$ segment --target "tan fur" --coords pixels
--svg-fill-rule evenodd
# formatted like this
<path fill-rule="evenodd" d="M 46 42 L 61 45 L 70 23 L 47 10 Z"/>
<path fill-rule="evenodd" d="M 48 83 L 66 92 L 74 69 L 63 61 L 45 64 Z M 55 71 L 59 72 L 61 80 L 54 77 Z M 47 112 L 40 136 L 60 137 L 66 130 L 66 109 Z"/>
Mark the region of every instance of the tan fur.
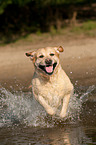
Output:
<path fill-rule="evenodd" d="M 60 64 L 59 56 L 59 52 L 63 52 L 63 48 L 61 46 L 59 47 L 49 47 L 38 49 L 37 51 L 29 52 L 31 53 L 26 53 L 27 56 L 30 56 L 32 61 L 33 61 L 35 68 L 34 77 L 33 75 L 32 84 L 32 88 L 33 94 L 35 98 L 45 109 L 48 114 L 53 115 L 57 115 L 58 113 L 59 117 L 64 118 L 66 115 L 67 110 L 69 102 L 70 96 L 72 95 L 73 91 L 73 86 L 70 80 L 66 74 L 63 70 Z M 42 65 L 46 65 L 45 60 L 47 59 L 51 59 L 53 64 L 56 63 L 58 63 L 57 64 L 53 72 L 53 74 L 49 75 L 41 69 L 39 67 L 40 63 Z M 61 106 L 61 111 L 60 109 L 59 115 L 57 109 Z M 54 56 L 50 56 L 50 54 L 54 54 Z"/>

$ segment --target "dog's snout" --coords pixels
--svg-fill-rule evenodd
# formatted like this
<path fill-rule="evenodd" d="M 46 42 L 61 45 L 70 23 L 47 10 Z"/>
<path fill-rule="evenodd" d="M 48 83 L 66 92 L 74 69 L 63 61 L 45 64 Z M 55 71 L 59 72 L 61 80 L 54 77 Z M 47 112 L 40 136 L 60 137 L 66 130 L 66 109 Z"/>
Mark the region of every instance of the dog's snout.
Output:
<path fill-rule="evenodd" d="M 49 65 L 52 64 L 52 60 L 47 58 L 45 61 L 45 63 Z"/>

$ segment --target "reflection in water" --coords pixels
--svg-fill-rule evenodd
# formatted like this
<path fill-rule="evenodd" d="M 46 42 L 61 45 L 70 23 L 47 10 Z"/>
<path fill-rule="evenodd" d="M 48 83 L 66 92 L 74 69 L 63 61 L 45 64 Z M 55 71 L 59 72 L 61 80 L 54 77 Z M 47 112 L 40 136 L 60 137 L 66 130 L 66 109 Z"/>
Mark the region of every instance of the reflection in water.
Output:
<path fill-rule="evenodd" d="M 21 92 L 23 91 L 16 92 L 16 91 L 12 93 L 4 88 L 0 87 L 0 143 L 3 144 L 29 144 L 27 145 L 34 144 L 50 144 L 54 145 L 59 144 L 64 145 L 62 144 L 69 145 L 77 145 L 92 144 L 96 143 L 93 138 L 96 133 L 96 128 L 94 132 L 94 133 L 90 131 L 90 129 L 89 125 L 93 126 L 93 128 L 91 126 L 91 131 L 96 126 L 96 99 L 91 100 L 91 102 L 87 100 L 90 96 L 95 96 L 94 98 L 96 98 L 96 88 L 95 86 L 90 86 L 90 87 L 85 90 L 86 89 L 79 88 L 74 95 L 74 97 L 70 99 L 69 107 L 67 113 L 68 117 L 66 119 L 62 120 L 61 120 L 56 117 L 48 117 L 46 113 L 42 106 L 37 103 L 32 97 L 31 92 Z M 82 125 L 85 124 L 85 126 Z"/>
<path fill-rule="evenodd" d="M 74 125 L 76 126 L 71 126 L 67 127 L 69 126 L 59 129 L 61 128 L 56 128 L 48 132 L 46 136 L 45 135 L 45 140 L 49 140 L 48 139 L 50 140 L 49 144 L 56 145 L 61 144 L 61 145 L 65 144 L 70 145 L 78 145 L 87 143 L 91 142 L 91 139 L 90 139 L 86 136 L 84 132 L 83 127 L 79 126 L 81 127 Z"/>
<path fill-rule="evenodd" d="M 77 126 L 75 123 L 75 125 L 57 126 L 53 128 L 41 128 L 25 127 L 27 128 L 19 127 L 10 128 L 3 130 L 5 129 L 1 129 L 0 136 L 0 143 L 5 144 L 26 144 L 30 145 L 35 144 L 46 145 L 82 145 L 91 143 L 92 145 L 92 139 L 86 135 L 84 131 L 84 127 L 80 126 Z M 87 133 L 90 137 L 90 132 L 88 132 Z"/>

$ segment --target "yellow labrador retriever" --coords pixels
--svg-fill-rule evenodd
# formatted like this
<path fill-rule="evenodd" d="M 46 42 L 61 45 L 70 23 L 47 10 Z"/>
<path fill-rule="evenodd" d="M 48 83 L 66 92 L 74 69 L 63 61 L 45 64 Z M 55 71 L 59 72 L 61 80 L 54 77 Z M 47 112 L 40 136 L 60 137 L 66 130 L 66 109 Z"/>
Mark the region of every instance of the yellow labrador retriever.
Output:
<path fill-rule="evenodd" d="M 45 109 L 48 114 L 53 115 L 57 115 L 58 113 L 59 117 L 63 118 L 67 115 L 66 114 L 69 102 L 70 96 L 72 95 L 73 91 L 73 86 L 70 80 L 62 68 L 60 64 L 59 53 L 64 51 L 63 47 L 59 46 L 60 47 L 48 47 L 39 49 L 35 51 L 26 53 L 26 56 L 30 57 L 35 67 L 35 71 L 32 80 L 32 88 L 33 94 L 35 98 Z M 58 108 L 60 108 L 61 106 L 60 112 L 59 110 L 59 115 L 58 112 Z"/>

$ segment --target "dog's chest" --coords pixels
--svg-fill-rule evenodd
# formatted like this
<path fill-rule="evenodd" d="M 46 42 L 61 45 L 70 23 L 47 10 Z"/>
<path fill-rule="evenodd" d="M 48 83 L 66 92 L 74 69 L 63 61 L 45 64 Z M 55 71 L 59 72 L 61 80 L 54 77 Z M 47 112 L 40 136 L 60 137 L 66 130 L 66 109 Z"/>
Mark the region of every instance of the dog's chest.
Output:
<path fill-rule="evenodd" d="M 63 93 L 60 92 L 63 90 L 60 91 L 57 85 L 56 87 L 54 83 L 54 85 L 50 85 L 49 87 L 49 84 L 45 84 L 47 85 L 41 87 L 43 88 L 38 91 L 40 91 L 40 95 L 44 97 L 44 98 L 48 103 L 49 104 L 54 107 L 59 105 L 60 103 L 61 97 Z"/>
<path fill-rule="evenodd" d="M 59 81 L 57 78 L 54 82 L 45 82 L 38 80 L 37 79 L 35 83 L 37 84 L 34 84 L 35 90 L 35 92 L 33 93 L 40 95 L 52 106 L 54 106 L 54 107 L 59 105 L 61 101 L 62 97 L 64 97 L 65 88 L 64 85 L 65 87 L 64 81 L 61 81 L 59 77 Z"/>

